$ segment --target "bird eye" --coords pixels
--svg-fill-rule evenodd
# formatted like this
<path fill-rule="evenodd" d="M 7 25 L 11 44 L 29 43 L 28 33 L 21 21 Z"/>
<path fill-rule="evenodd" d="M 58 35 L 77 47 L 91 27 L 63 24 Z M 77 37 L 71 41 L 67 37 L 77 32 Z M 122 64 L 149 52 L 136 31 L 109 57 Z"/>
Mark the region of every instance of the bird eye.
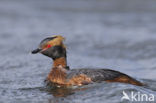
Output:
<path fill-rule="evenodd" d="M 47 48 L 50 48 L 52 46 L 49 44 L 48 43 Z"/>

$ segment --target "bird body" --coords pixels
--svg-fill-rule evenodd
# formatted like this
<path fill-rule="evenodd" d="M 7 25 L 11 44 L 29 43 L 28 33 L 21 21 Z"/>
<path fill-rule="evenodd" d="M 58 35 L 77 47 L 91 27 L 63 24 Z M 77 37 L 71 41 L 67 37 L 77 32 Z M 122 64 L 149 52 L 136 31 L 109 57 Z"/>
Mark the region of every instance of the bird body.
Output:
<path fill-rule="evenodd" d="M 40 42 L 39 48 L 38 48 L 32 51 L 33 54 L 39 53 L 39 52 L 46 56 L 47 56 L 53 59 L 53 66 L 50 72 L 47 77 L 46 81 L 51 84 L 53 84 L 61 86 L 80 86 L 96 82 L 100 82 L 104 81 L 109 82 L 115 82 L 126 83 L 140 86 L 144 85 L 142 83 L 127 75 L 118 71 L 107 69 L 84 69 L 86 68 L 78 69 L 69 69 L 67 65 L 66 52 L 66 47 L 63 43 L 64 38 L 61 36 L 58 35 L 56 36 L 49 37 Z"/>

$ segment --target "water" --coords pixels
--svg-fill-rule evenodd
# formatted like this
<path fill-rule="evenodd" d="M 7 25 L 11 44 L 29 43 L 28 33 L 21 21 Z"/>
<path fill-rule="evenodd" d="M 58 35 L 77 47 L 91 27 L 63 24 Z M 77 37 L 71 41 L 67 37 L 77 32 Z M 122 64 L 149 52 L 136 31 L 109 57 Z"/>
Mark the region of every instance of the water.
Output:
<path fill-rule="evenodd" d="M 48 0 L 44 1 L 40 0 L 35 1 L 29 0 L 1 0 L 0 3 L 0 57 L 0 103 L 78 103 L 121 103 L 122 91 L 128 92 L 132 91 L 156 95 L 156 63 L 156 57 L 155 53 L 156 49 L 156 15 L 155 13 L 156 9 L 154 5 L 155 1 L 146 1 L 136 2 L 132 1 L 127 3 L 120 0 L 118 2 L 101 0 L 96 1 L 82 0 L 78 1 L 74 0 L 60 1 L 52 1 Z M 47 89 L 44 85 L 44 81 L 47 75 L 50 70 L 52 61 L 48 58 L 39 54 L 37 55 L 31 55 L 30 51 L 37 47 L 38 43 L 44 38 L 53 35 L 60 34 L 66 37 L 66 43 L 68 50 L 68 63 L 71 68 L 109 68 L 123 72 L 139 80 L 148 85 L 144 87 L 140 87 L 126 84 L 116 83 L 101 83 L 88 85 L 80 88 L 60 89 Z M 129 101 L 124 101 L 124 103 L 129 103 Z"/>

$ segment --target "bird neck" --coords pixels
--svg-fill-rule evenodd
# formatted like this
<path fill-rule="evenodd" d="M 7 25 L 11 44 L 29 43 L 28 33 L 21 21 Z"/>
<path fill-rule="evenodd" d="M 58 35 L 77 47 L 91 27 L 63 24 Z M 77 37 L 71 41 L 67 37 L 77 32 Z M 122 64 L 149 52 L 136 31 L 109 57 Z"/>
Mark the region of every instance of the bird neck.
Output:
<path fill-rule="evenodd" d="M 64 68 L 68 67 L 67 66 L 67 62 L 66 57 L 62 57 L 58 58 L 54 60 L 53 61 L 53 69 L 55 67 L 62 66 Z"/>
<path fill-rule="evenodd" d="M 67 68 L 66 70 L 67 65 L 66 58 L 64 57 L 59 57 L 61 58 L 54 59 L 53 62 L 53 66 L 50 73 L 49 74 L 47 78 L 48 81 L 59 84 L 65 84 L 66 82 L 66 76 Z"/>

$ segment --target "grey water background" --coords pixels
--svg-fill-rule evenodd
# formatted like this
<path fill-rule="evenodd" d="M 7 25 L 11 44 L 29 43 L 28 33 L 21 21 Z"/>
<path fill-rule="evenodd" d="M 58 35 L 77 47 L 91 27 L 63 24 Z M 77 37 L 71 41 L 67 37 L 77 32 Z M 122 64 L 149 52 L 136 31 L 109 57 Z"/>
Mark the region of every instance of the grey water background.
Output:
<path fill-rule="evenodd" d="M 122 94 L 123 90 L 128 93 L 132 91 L 156 95 L 156 28 L 156 0 L 79 0 L 0 0 L 0 78 L 0 103 L 96 103 L 132 103 L 128 101 L 121 101 Z M 115 83 L 104 83 L 93 84 L 80 88 L 80 90 L 56 90 L 48 91 L 45 89 L 44 80 L 50 70 L 52 64 L 52 60 L 39 54 L 37 55 L 33 55 L 29 52 L 36 48 L 41 40 L 46 37 L 53 35 L 63 35 L 66 39 L 65 43 L 66 43 L 68 51 L 68 64 L 72 69 L 79 68 L 109 68 L 123 72 L 139 80 L 148 85 L 144 87 L 140 87 L 127 84 Z"/>

